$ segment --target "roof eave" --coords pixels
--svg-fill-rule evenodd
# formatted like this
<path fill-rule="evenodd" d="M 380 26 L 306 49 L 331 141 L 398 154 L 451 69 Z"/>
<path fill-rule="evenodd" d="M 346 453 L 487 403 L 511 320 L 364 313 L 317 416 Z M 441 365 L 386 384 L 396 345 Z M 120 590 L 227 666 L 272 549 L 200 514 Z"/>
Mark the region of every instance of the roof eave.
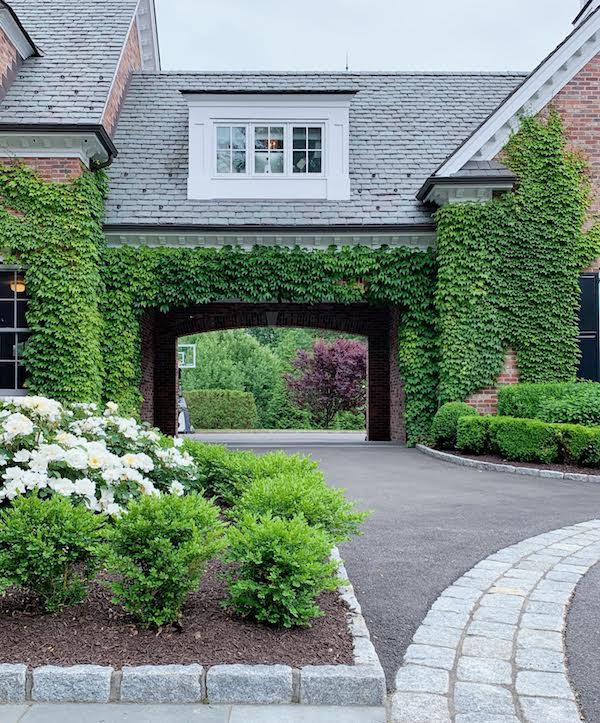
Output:
<path fill-rule="evenodd" d="M 31 49 L 31 55 L 38 57 L 42 57 L 43 53 L 41 49 L 37 47 L 37 46 L 25 28 L 14 10 L 5 0 L 0 0 L 0 9 L 4 8 L 8 11 L 11 17 L 18 28 L 23 38 L 30 47 Z"/>
<path fill-rule="evenodd" d="M 446 177 L 430 176 L 425 182 L 418 192 L 416 198 L 421 202 L 425 203 L 429 201 L 432 193 L 436 187 L 441 186 L 452 188 L 482 188 L 494 190 L 511 190 L 515 185 L 517 181 L 517 176 L 510 174 L 505 174 L 500 176 L 483 175 L 475 176 L 456 176 Z"/>

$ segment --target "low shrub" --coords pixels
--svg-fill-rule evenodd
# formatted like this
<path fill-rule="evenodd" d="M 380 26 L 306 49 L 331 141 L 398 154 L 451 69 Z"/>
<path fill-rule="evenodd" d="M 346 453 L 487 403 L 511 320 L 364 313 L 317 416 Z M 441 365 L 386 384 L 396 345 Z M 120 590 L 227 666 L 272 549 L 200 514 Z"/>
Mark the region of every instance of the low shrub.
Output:
<path fill-rule="evenodd" d="M 249 514 L 257 516 L 268 514 L 288 520 L 300 514 L 311 526 L 323 530 L 327 535 L 332 545 L 342 542 L 359 533 L 360 525 L 369 514 L 355 511 L 355 504 L 346 499 L 342 490 L 330 487 L 325 483 L 322 473 L 316 470 L 309 474 L 288 471 L 272 477 L 256 479 L 243 494 L 232 511 L 232 515 L 236 520 Z"/>
<path fill-rule="evenodd" d="M 17 497 L 10 507 L 0 512 L 0 593 L 10 586 L 15 586 L 36 595 L 46 611 L 52 613 L 83 601 L 86 596 L 86 585 L 94 577 L 104 554 L 104 531 L 105 519 L 103 515 L 96 515 L 82 506 L 74 506 L 69 500 L 59 496 L 44 500 L 36 494 L 29 497 Z"/>
<path fill-rule="evenodd" d="M 526 462 L 540 461 L 544 463 L 550 463 L 558 461 L 559 455 L 559 445 L 557 431 L 553 426 L 536 419 L 517 419 L 509 417 L 489 417 L 489 434 L 491 451 L 511 460 Z"/>
<path fill-rule="evenodd" d="M 258 427 L 258 416 L 256 402 L 253 393 L 234 390 L 203 389 L 186 391 L 184 395 L 189 411 L 191 423 L 197 429 L 251 429 Z"/>
<path fill-rule="evenodd" d="M 600 424 L 600 412 L 594 412 L 593 404 L 600 402 L 600 384 L 586 381 L 575 381 L 560 383 L 521 383 L 500 388 L 498 398 L 498 415 L 519 418 L 527 418 L 559 423 L 571 423 Z"/>
<path fill-rule="evenodd" d="M 116 600 L 142 625 L 160 627 L 177 621 L 181 614 L 181 609 L 189 593 L 198 589 L 205 564 L 222 548 L 224 527 L 219 518 L 219 510 L 213 503 L 196 494 L 186 496 L 166 495 L 158 497 L 144 497 L 130 505 L 126 514 L 116 521 L 109 535 L 108 571 L 118 578 L 110 585 Z"/>
<path fill-rule="evenodd" d="M 600 429 L 580 425 L 562 424 L 549 424 L 554 430 L 557 436 L 560 449 L 560 460 L 572 464 L 590 464 L 590 460 L 593 456 L 593 450 L 596 444 L 596 439 L 600 440 Z"/>
<path fill-rule="evenodd" d="M 260 455 L 245 451 L 233 451 L 223 446 L 190 440 L 184 442 L 184 450 L 190 454 L 198 471 L 197 476 L 197 488 L 203 490 L 210 497 L 216 497 L 229 505 L 234 505 L 254 479 L 270 477 L 285 473 L 310 474 L 318 470 L 318 464 L 308 457 L 297 455 L 289 455 L 283 452 L 276 452 Z"/>
<path fill-rule="evenodd" d="M 457 437 L 456 448 L 463 453 L 478 455 L 487 453 L 489 450 L 489 433 L 491 417 L 471 416 L 459 417 L 457 428 Z"/>
<path fill-rule="evenodd" d="M 228 575 L 228 599 L 224 604 L 235 609 L 240 615 L 277 626 L 287 628 L 298 626 L 308 627 L 313 619 L 323 614 L 316 602 L 318 595 L 327 590 L 335 590 L 341 582 L 335 577 L 336 564 L 328 559 L 331 549 L 330 539 L 324 531 L 310 526 L 301 516 L 285 519 L 264 515 L 259 517 L 246 513 L 228 531 L 228 561 L 235 563 Z"/>
<path fill-rule="evenodd" d="M 461 417 L 468 416 L 478 416 L 478 412 L 473 408 L 467 404 L 462 402 L 451 402 L 443 405 L 437 412 L 433 420 L 430 433 L 433 445 L 440 449 L 453 449 L 456 445 L 456 441 L 458 421 Z"/>

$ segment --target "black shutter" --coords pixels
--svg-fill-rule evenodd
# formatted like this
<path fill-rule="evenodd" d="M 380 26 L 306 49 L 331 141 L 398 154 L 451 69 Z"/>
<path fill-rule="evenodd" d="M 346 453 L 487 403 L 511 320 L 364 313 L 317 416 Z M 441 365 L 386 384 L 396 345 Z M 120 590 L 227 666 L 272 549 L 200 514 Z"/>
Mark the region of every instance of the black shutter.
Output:
<path fill-rule="evenodd" d="M 580 278 L 581 298 L 579 343 L 581 351 L 581 357 L 578 378 L 600 382 L 600 328 L 599 293 L 599 275 L 595 273 L 583 274 Z"/>

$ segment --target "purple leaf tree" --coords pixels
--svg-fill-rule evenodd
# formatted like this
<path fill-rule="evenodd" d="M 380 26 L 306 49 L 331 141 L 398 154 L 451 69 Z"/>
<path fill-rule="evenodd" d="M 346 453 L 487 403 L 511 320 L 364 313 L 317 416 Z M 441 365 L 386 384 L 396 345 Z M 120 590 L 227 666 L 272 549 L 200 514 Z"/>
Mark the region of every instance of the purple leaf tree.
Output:
<path fill-rule="evenodd" d="M 292 362 L 295 371 L 284 376 L 290 395 L 298 406 L 309 411 L 314 422 L 321 427 L 329 429 L 339 411 L 353 411 L 364 407 L 366 402 L 366 385 L 367 351 L 366 345 L 358 341 L 342 339 L 330 343 L 323 340 L 316 341 L 310 351 L 300 349 Z"/>

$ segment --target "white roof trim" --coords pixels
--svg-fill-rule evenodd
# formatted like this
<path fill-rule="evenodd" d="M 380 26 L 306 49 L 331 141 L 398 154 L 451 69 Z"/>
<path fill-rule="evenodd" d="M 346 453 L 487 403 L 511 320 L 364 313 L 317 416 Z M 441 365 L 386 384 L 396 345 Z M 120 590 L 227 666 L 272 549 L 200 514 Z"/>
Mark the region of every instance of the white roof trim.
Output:
<path fill-rule="evenodd" d="M 138 31 L 142 61 L 142 69 L 148 71 L 160 71 L 160 56 L 156 14 L 154 0 L 141 0 L 136 13 Z"/>
<path fill-rule="evenodd" d="M 513 132 L 519 130 L 521 114 L 536 115 L 595 57 L 600 50 L 600 7 L 570 34 L 567 38 L 497 109 L 436 172 L 435 176 L 446 177 L 457 173 L 469 160 L 492 160 L 504 148 Z"/>
<path fill-rule="evenodd" d="M 14 46 L 22 59 L 26 59 L 36 52 L 35 47 L 32 46 L 7 8 L 0 8 L 0 27 L 5 33 Z"/>

